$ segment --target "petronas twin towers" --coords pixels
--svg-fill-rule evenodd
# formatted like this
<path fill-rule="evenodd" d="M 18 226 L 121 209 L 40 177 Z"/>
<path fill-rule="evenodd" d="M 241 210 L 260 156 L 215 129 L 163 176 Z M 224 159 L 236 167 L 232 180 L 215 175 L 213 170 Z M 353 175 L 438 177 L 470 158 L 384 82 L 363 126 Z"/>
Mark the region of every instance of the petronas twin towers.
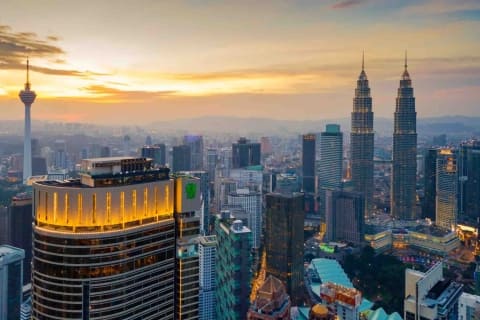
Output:
<path fill-rule="evenodd" d="M 415 102 L 410 76 L 407 70 L 407 60 L 405 56 L 405 69 L 401 78 L 396 101 L 396 107 L 394 115 L 393 158 L 391 189 L 391 213 L 396 219 L 409 220 L 416 218 L 415 204 L 416 200 L 416 165 L 417 143 Z M 365 197 L 365 216 L 371 216 L 373 205 L 374 140 L 372 101 L 368 80 L 364 68 L 364 61 L 362 57 L 362 69 L 358 79 L 353 102 L 353 111 L 351 115 L 351 136 L 350 147 L 352 183 L 355 191 L 362 193 Z"/>

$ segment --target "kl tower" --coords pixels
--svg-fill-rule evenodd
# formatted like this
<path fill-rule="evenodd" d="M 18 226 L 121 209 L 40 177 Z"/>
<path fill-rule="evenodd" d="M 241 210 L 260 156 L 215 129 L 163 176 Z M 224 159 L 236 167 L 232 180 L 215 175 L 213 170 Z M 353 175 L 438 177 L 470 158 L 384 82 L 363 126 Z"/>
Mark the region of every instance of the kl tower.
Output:
<path fill-rule="evenodd" d="M 36 96 L 35 92 L 30 90 L 29 73 L 29 61 L 27 57 L 27 73 L 25 86 L 24 90 L 20 90 L 19 96 L 21 100 L 25 106 L 25 113 L 24 136 L 24 145 L 23 168 L 23 183 L 26 184 L 28 179 L 32 176 L 32 166 L 31 143 L 31 106 L 35 100 Z"/>

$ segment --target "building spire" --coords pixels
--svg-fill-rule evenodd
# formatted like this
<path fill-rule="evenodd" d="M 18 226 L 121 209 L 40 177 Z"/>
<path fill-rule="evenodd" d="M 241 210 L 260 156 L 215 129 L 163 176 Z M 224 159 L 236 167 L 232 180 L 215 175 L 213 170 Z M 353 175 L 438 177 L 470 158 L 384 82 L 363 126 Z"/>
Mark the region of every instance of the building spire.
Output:
<path fill-rule="evenodd" d="M 408 67 L 407 62 L 407 50 L 405 50 L 405 64 L 404 62 L 405 72 L 407 69 L 407 65 Z"/>
<path fill-rule="evenodd" d="M 364 71 L 364 49 L 362 52 L 362 71 Z"/>
<path fill-rule="evenodd" d="M 26 77 L 25 90 L 29 90 L 30 89 L 29 74 L 29 59 L 27 55 L 27 62 Z"/>

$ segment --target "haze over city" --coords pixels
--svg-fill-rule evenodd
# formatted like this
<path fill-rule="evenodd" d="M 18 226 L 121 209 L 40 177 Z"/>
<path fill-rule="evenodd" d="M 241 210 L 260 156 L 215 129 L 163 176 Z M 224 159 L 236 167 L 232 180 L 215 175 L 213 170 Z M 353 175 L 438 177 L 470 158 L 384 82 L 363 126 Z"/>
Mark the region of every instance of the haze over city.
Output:
<path fill-rule="evenodd" d="M 365 51 L 365 62 L 372 90 L 373 107 L 376 117 L 392 118 L 398 81 L 403 69 L 404 51 L 408 50 L 408 64 L 416 90 L 418 117 L 453 115 L 479 116 L 480 44 L 478 33 L 480 26 L 480 3 L 476 1 L 404 1 L 398 2 L 374 0 L 316 1 L 285 2 L 281 1 L 188 1 L 168 2 L 146 1 L 37 1 L 33 2 L 3 0 L 0 5 L 0 119 L 23 119 L 23 110 L 18 104 L 18 93 L 25 81 L 25 60 L 29 55 L 31 64 L 31 83 L 38 96 L 32 115 L 33 120 L 45 120 L 107 124 L 138 124 L 175 119 L 208 116 L 260 117 L 278 119 L 303 120 L 349 117 L 352 106 L 353 89 L 361 66 L 362 51 Z"/>

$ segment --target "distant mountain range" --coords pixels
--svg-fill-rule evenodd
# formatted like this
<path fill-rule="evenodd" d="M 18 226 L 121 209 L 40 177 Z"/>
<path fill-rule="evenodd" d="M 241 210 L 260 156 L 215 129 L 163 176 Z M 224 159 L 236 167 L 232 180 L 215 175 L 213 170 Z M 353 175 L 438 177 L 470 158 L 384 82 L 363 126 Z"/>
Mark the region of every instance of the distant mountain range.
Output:
<path fill-rule="evenodd" d="M 41 121 L 33 121 L 33 132 L 43 132 L 69 134 L 75 134 L 82 133 L 87 135 L 98 134 L 114 134 L 150 132 L 159 134 L 178 135 L 189 133 L 196 133 L 205 135 L 214 134 L 223 134 L 237 137 L 241 135 L 254 137 L 265 135 L 292 135 L 313 132 L 323 132 L 327 123 L 339 123 L 343 132 L 348 133 L 350 129 L 350 118 L 300 121 L 292 120 L 278 120 L 262 118 L 210 117 L 201 117 L 199 118 L 184 119 L 156 122 L 144 126 L 134 125 L 118 125 L 110 127 L 83 123 L 65 123 Z M 417 130 L 420 136 L 429 136 L 443 134 L 466 137 L 473 136 L 480 136 L 480 117 L 452 116 L 421 118 L 417 119 Z M 374 128 L 378 136 L 391 136 L 393 131 L 393 119 L 387 118 L 374 118 Z M 23 135 L 23 121 L 5 121 L 0 121 L 0 134 L 16 134 Z"/>
<path fill-rule="evenodd" d="M 228 133 L 258 136 L 263 134 L 278 135 L 285 135 L 298 134 L 310 132 L 319 132 L 324 131 L 326 123 L 335 123 L 340 124 L 342 132 L 350 132 L 350 118 L 300 121 L 288 120 L 279 120 L 260 118 L 209 117 L 200 117 L 202 118 L 182 119 L 172 121 L 156 122 L 150 128 L 160 131 L 177 131 L 196 132 L 205 134 L 212 133 Z M 437 135 L 442 133 L 468 136 L 471 135 L 480 135 L 480 117 L 449 116 L 447 117 L 419 118 L 417 121 L 417 130 L 420 135 Z M 375 118 L 374 127 L 376 133 L 382 136 L 390 136 L 393 132 L 393 119 L 385 118 Z"/>

